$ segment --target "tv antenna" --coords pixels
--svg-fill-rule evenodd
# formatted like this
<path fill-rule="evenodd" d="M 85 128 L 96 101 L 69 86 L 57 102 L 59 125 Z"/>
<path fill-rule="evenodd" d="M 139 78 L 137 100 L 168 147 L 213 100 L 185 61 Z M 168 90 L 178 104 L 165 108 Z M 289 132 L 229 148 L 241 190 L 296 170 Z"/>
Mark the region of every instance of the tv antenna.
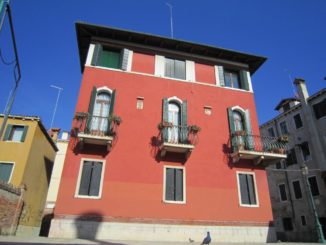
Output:
<path fill-rule="evenodd" d="M 170 11 L 170 22 L 171 34 L 171 38 L 173 38 L 173 12 L 172 11 L 173 7 L 170 3 L 166 2 L 166 5 L 169 7 Z"/>
<path fill-rule="evenodd" d="M 50 130 L 52 128 L 55 116 L 58 103 L 61 91 L 63 90 L 63 88 L 53 85 L 51 85 L 49 86 L 58 90 L 58 94 L 57 99 L 55 104 L 55 108 L 54 109 L 52 118 L 50 126 Z"/>

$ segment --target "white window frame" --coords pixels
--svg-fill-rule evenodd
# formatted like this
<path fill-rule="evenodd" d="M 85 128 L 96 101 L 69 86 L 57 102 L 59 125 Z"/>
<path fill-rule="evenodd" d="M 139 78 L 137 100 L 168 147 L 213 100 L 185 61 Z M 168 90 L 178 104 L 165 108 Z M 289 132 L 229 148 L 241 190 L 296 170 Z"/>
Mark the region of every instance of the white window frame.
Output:
<path fill-rule="evenodd" d="M 301 184 L 301 181 L 299 179 L 296 179 L 292 180 L 292 186 L 293 192 L 293 196 L 295 200 L 299 200 L 303 199 L 303 192 Z M 298 181 L 299 183 L 301 194 L 301 198 L 296 198 L 295 193 L 295 191 L 293 183 L 296 182 Z"/>
<path fill-rule="evenodd" d="M 79 169 L 78 177 L 77 182 L 75 193 L 75 198 L 95 199 L 101 199 L 102 195 L 102 191 L 104 178 L 106 161 L 101 159 L 89 158 L 81 158 Z M 102 162 L 102 166 L 101 179 L 99 189 L 99 195 L 97 196 L 79 195 L 79 191 L 81 179 L 82 171 L 84 164 L 83 166 L 84 161 L 91 161 Z"/>
<path fill-rule="evenodd" d="M 12 131 L 14 126 L 25 127 L 30 125 L 24 124 L 12 124 L 11 123 L 12 127 L 11 131 Z M 11 140 L 7 139 L 5 142 L 20 143 L 25 143 L 21 141 L 21 139 L 18 141 Z M 26 139 L 27 137 L 27 135 L 28 131 L 26 134 Z M 9 133 L 11 134 L 11 132 Z"/>
<path fill-rule="evenodd" d="M 286 183 L 285 185 L 285 183 L 282 183 L 278 184 L 278 190 L 280 202 L 287 202 L 288 200 L 288 195 L 286 191 L 286 189 L 285 187 L 286 199 L 287 200 L 282 200 L 281 195 L 280 186 L 283 185 L 286 187 Z"/>
<path fill-rule="evenodd" d="M 163 199 L 162 199 L 164 203 L 179 204 L 186 204 L 186 169 L 185 167 L 177 166 L 168 165 L 164 165 L 163 176 Z M 166 189 L 166 170 L 167 168 L 182 169 L 183 171 L 183 201 L 175 201 L 167 200 L 165 199 Z"/>
<path fill-rule="evenodd" d="M 318 179 L 316 175 L 312 175 L 307 177 L 308 178 L 308 182 L 309 180 L 309 178 L 313 178 L 313 176 L 316 180 L 317 187 L 318 189 L 319 195 L 315 196 L 312 197 L 317 197 L 321 195 L 320 188 L 318 181 Z M 310 182 L 309 182 L 309 186 L 311 186 Z"/>
<path fill-rule="evenodd" d="M 10 183 L 15 169 L 15 162 L 5 161 L 1 161 L 0 159 L 0 163 L 8 164 L 12 164 L 13 165 L 12 170 L 10 174 L 10 176 L 8 182 L 9 183 Z"/>
<path fill-rule="evenodd" d="M 255 174 L 255 172 L 240 171 L 236 171 L 237 184 L 238 192 L 239 205 L 242 207 L 251 207 L 255 208 L 259 207 L 259 199 L 257 185 Z M 253 175 L 251 176 L 253 176 L 255 192 L 256 200 L 256 204 L 252 205 L 248 204 L 243 204 L 241 198 L 241 192 L 240 185 L 239 174 Z"/>

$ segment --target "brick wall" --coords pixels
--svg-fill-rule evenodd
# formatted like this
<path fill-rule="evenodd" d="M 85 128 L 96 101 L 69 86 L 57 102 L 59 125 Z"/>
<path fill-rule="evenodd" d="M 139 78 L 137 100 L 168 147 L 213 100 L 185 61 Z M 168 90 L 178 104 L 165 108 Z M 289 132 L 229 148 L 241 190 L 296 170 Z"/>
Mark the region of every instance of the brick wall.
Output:
<path fill-rule="evenodd" d="M 22 186 L 17 188 L 10 184 L 5 183 L 0 181 L 0 235 L 15 235 L 15 233 L 23 206 L 23 196 L 25 188 Z"/>

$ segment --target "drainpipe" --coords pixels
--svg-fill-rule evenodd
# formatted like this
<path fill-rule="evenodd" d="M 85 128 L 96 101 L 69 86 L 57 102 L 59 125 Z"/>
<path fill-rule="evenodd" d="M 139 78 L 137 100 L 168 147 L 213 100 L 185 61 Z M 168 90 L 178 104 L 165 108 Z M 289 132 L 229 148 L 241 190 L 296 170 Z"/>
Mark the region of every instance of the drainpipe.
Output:
<path fill-rule="evenodd" d="M 26 185 L 22 184 L 19 188 L 20 188 L 20 196 L 16 206 L 15 212 L 11 226 L 10 235 L 15 235 L 18 225 L 20 217 L 23 207 L 24 200 L 24 196 L 26 189 Z"/>

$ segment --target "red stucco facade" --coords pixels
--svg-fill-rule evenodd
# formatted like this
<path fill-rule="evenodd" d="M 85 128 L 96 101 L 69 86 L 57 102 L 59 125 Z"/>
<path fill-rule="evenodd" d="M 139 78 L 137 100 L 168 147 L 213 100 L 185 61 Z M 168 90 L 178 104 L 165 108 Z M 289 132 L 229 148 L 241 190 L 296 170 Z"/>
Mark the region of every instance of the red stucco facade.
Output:
<path fill-rule="evenodd" d="M 265 169 L 255 166 L 250 160 L 242 160 L 233 164 L 230 158 L 230 134 L 227 108 L 235 106 L 250 110 L 252 130 L 254 134 L 259 134 L 258 123 L 253 92 L 214 86 L 214 65 L 195 63 L 196 82 L 181 81 L 154 76 L 155 64 L 155 53 L 145 54 L 134 51 L 132 61 L 131 72 L 87 66 L 85 67 L 75 112 L 87 112 L 93 86 L 98 87 L 105 86 L 116 91 L 116 96 L 114 112 L 122 118 L 122 122 L 117 131 L 117 135 L 109 153 L 104 147 L 86 146 L 82 149 L 75 148 L 78 138 L 72 136 L 67 152 L 55 212 L 55 218 L 77 216 L 89 213 L 97 213 L 107 220 L 130 222 L 136 221 L 155 223 L 219 224 L 246 225 L 268 225 L 272 218 L 268 186 Z M 177 154 L 172 154 L 162 157 L 158 154 L 158 147 L 155 142 L 159 132 L 157 125 L 162 119 L 162 98 L 177 97 L 188 102 L 188 123 L 200 126 L 199 139 L 194 149 L 187 160 Z M 97 199 L 75 197 L 78 176 L 82 158 L 105 160 L 105 169 L 101 197 Z M 185 168 L 185 204 L 171 204 L 163 201 L 163 186 L 164 166 L 181 166 Z M 251 172 L 255 173 L 259 207 L 240 207 L 236 171 Z M 139 111 L 136 107 L 137 97 L 143 97 L 144 108 Z M 208 115 L 204 113 L 204 106 L 212 107 L 212 114 Z"/>

